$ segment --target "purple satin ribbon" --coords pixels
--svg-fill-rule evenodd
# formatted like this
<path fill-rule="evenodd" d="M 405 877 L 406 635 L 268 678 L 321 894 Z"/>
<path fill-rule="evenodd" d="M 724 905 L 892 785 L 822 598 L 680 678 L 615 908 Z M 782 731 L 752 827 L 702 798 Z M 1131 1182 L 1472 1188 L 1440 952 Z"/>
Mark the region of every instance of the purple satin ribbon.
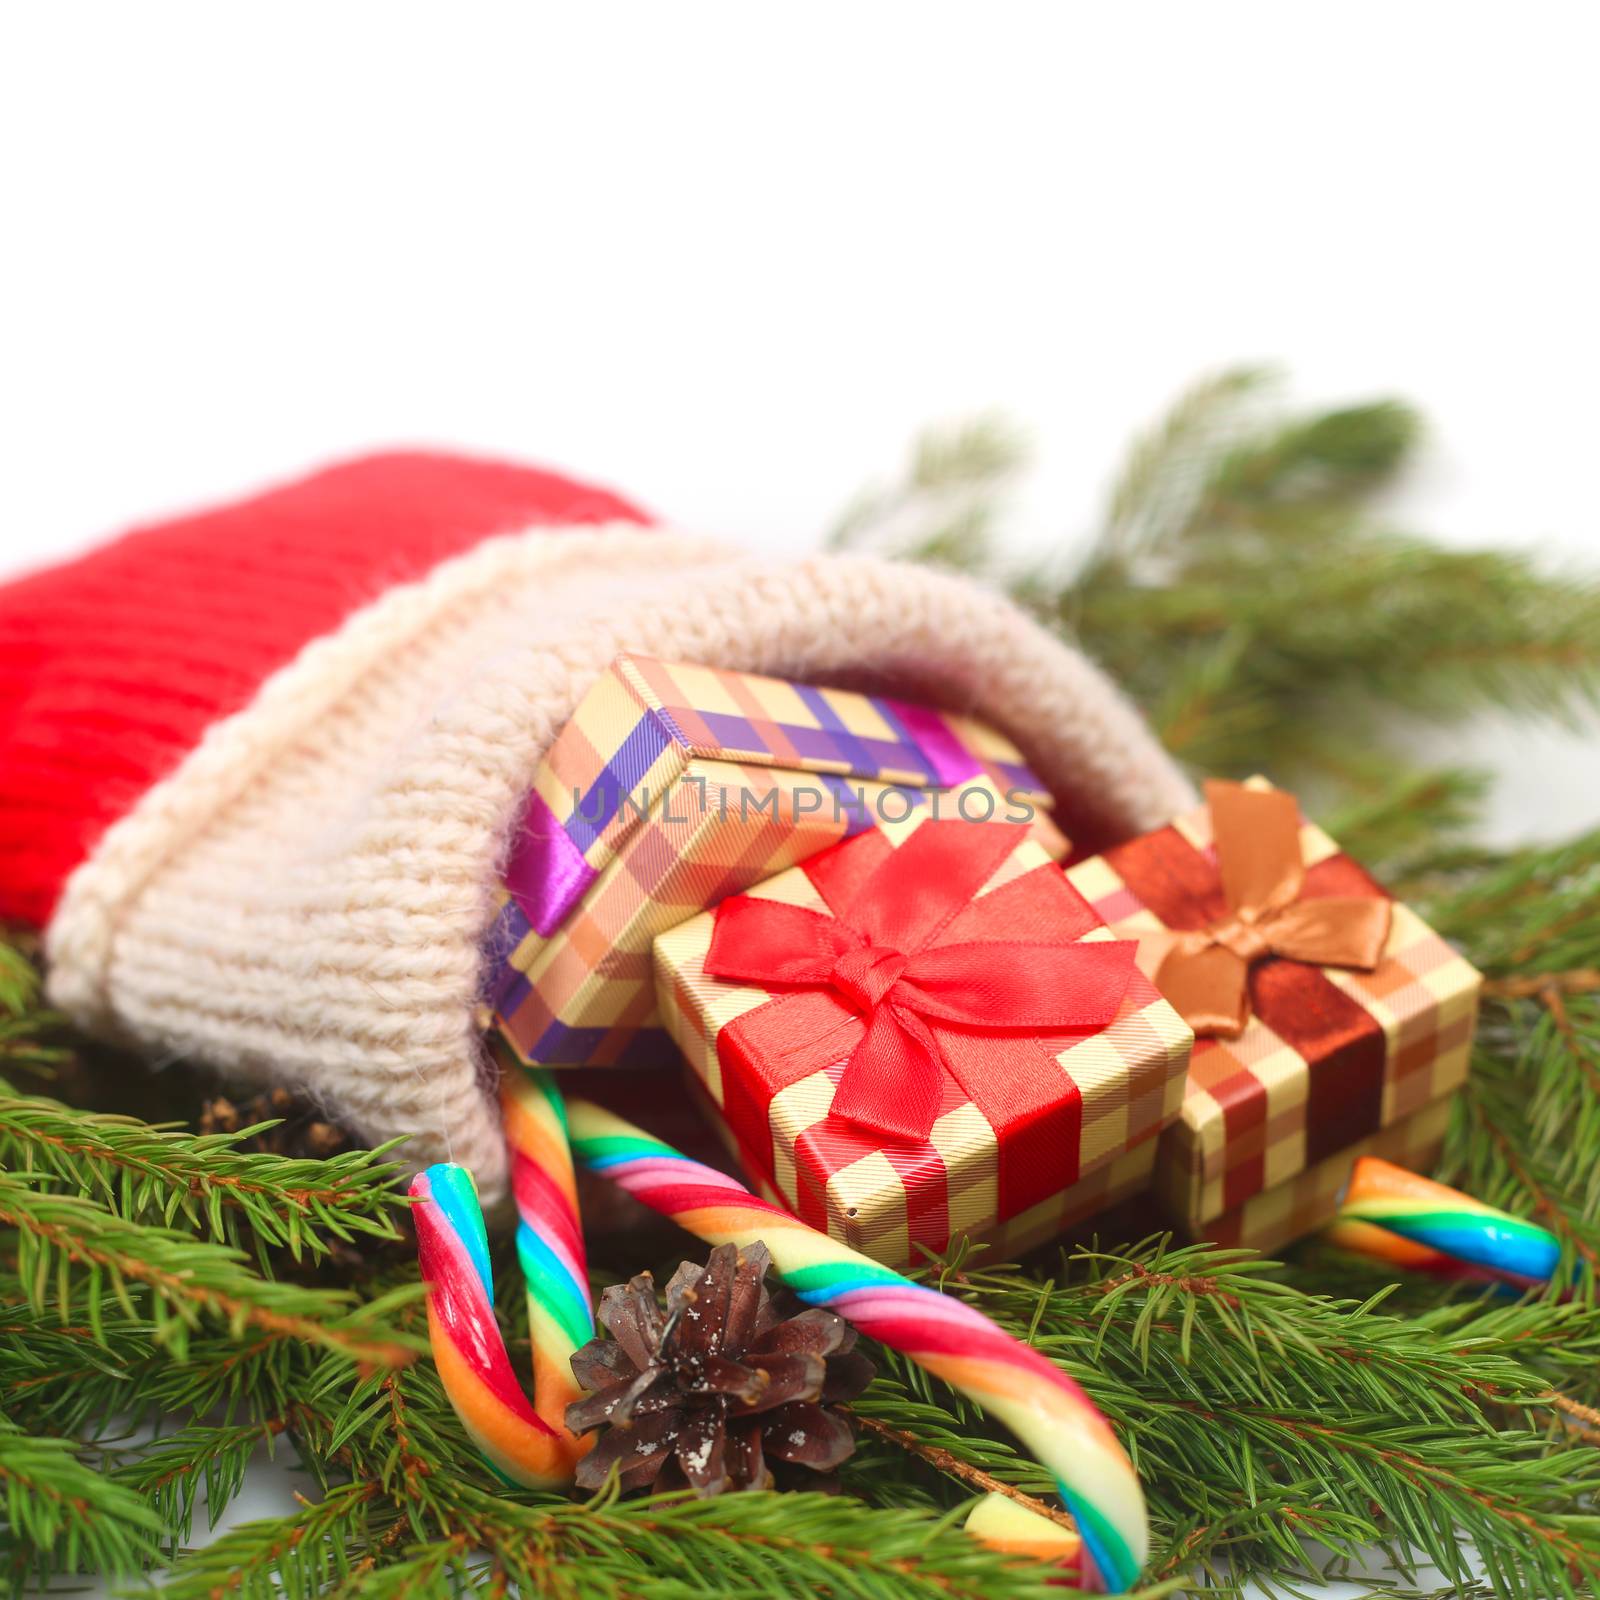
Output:
<path fill-rule="evenodd" d="M 505 873 L 504 883 L 536 931 L 545 938 L 552 934 L 598 876 L 540 795 L 534 791 L 529 797 Z"/>

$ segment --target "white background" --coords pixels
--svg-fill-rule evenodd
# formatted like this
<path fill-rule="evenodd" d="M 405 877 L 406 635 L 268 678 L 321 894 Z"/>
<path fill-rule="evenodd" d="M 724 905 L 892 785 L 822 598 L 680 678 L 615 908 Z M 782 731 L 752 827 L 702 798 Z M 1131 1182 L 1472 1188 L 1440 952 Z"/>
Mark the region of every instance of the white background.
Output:
<path fill-rule="evenodd" d="M 1030 427 L 1041 458 L 1016 533 L 1041 544 L 1083 532 L 1127 435 L 1201 370 L 1249 358 L 1284 361 L 1310 401 L 1399 393 L 1424 406 L 1434 427 L 1426 465 L 1395 511 L 1450 542 L 1525 542 L 1569 563 L 1600 559 L 1595 501 L 1597 124 L 1591 11 L 1579 5 L 1366 4 L 606 5 L 278 4 L 9 5 L 0 16 L 0 574 L 64 554 L 125 523 L 204 503 L 376 444 L 437 443 L 535 460 L 609 482 L 674 521 L 780 552 L 806 547 L 864 480 L 890 473 L 921 424 L 999 405 Z M 1594 741 L 1499 726 L 1447 753 L 1500 761 L 1494 832 L 1503 838 L 1570 830 L 1600 816 Z"/>
<path fill-rule="evenodd" d="M 373 445 L 430 442 L 530 459 L 608 481 L 673 521 L 778 551 L 807 546 L 863 481 L 890 471 L 920 425 L 998 405 L 1030 428 L 1041 459 L 1016 534 L 1040 544 L 1082 534 L 1127 435 L 1202 370 L 1243 360 L 1283 361 L 1310 401 L 1399 393 L 1424 406 L 1435 429 L 1428 462 L 1396 511 L 1452 542 L 1525 542 L 1580 560 L 1595 546 L 1596 132 L 1593 13 L 1578 4 L 1197 4 L 412 6 L 13 4 L 0 14 L 0 465 L 0 572 L 68 552 L 127 522 L 204 503 Z M 1506 771 L 1493 819 L 1500 838 L 1573 830 L 1599 812 L 1600 758 L 1537 730 L 1496 728 L 1473 742 Z"/>

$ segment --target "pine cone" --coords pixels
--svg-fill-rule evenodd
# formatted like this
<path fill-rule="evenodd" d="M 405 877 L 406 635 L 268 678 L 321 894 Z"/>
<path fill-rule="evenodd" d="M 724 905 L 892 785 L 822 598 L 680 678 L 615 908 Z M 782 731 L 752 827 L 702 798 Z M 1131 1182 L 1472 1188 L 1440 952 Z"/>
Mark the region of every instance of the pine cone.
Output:
<path fill-rule="evenodd" d="M 278 1118 L 278 1125 L 259 1132 L 235 1147 L 242 1151 L 324 1159 L 350 1148 L 348 1139 L 342 1130 L 319 1117 L 311 1103 L 280 1087 L 261 1092 L 239 1105 L 220 1095 L 209 1098 L 203 1103 L 198 1122 L 200 1133 L 233 1132 Z"/>
<path fill-rule="evenodd" d="M 667 1310 L 661 1311 L 649 1273 L 603 1292 L 597 1318 L 614 1337 L 597 1337 L 573 1354 L 572 1371 L 589 1395 L 568 1407 L 565 1421 L 574 1433 L 606 1429 L 576 1470 L 579 1487 L 597 1489 L 617 1464 L 622 1489 L 690 1487 L 702 1497 L 733 1489 L 765 1489 L 794 1467 L 827 1474 L 855 1449 L 851 1423 L 835 1406 L 860 1394 L 873 1375 L 873 1364 L 854 1349 L 856 1332 L 833 1312 L 774 1303 L 764 1282 L 771 1255 L 759 1241 L 742 1252 L 730 1243 L 714 1248 L 704 1269 L 684 1262 L 666 1287 Z"/>

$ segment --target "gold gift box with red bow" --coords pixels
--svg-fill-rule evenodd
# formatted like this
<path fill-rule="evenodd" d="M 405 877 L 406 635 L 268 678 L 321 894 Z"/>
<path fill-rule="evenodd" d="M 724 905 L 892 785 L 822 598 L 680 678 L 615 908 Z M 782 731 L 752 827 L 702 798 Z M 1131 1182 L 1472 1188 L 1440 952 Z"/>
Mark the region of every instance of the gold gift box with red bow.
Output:
<path fill-rule="evenodd" d="M 1271 1251 L 1329 1220 L 1354 1157 L 1365 1153 L 1425 1166 L 1442 1140 L 1450 1096 L 1466 1077 L 1481 982 L 1478 972 L 1406 906 L 1393 900 L 1320 829 L 1302 818 L 1293 797 L 1256 778 L 1245 784 L 1207 784 L 1207 804 L 1165 827 L 1070 866 L 1066 876 L 1118 938 L 1139 940 L 1139 963 L 1197 1033 L 1181 1116 L 1162 1137 L 1155 1172 L 1156 1195 L 1179 1228 L 1195 1238 Z"/>
<path fill-rule="evenodd" d="M 869 830 L 656 937 L 655 964 L 660 1011 L 754 1186 L 818 1228 L 887 1264 L 900 1267 L 963 1236 L 990 1240 L 1011 1256 L 1149 1184 L 1158 1133 L 1177 1113 L 1192 1034 L 1136 966 L 1131 942 L 1114 940 L 1024 828 L 918 815 Z"/>

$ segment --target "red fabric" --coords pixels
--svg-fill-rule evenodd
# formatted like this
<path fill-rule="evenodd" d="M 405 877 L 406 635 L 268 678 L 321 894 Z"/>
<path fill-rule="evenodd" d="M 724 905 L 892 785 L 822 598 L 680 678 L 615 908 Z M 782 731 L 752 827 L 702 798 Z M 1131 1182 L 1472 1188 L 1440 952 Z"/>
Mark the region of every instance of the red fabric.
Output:
<path fill-rule="evenodd" d="M 0 587 L 0 918 L 44 925 L 68 876 L 111 825 L 191 750 L 211 723 L 245 705 L 266 677 L 360 606 L 492 535 L 539 523 L 650 519 L 611 493 L 535 469 L 442 455 L 400 452 L 357 459 L 239 503 L 132 532 L 77 560 Z"/>

